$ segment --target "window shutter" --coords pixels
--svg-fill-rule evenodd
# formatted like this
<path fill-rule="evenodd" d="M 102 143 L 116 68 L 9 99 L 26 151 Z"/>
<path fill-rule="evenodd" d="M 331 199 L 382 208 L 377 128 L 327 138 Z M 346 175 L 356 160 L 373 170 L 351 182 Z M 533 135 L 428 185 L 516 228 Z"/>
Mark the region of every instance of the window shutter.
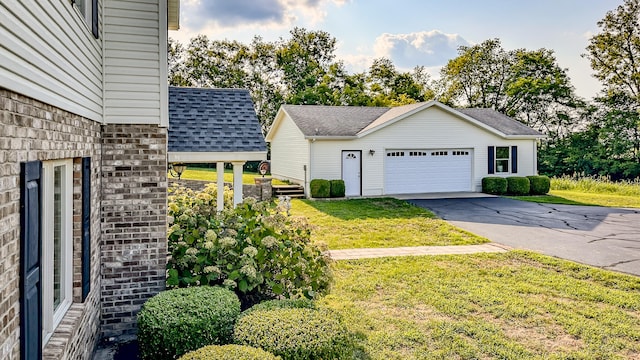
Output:
<path fill-rule="evenodd" d="M 518 172 L 518 168 L 517 163 L 518 165 L 518 159 L 517 155 L 518 151 L 517 150 L 517 146 L 512 146 L 511 149 L 511 171 L 512 173 L 516 173 Z"/>
<path fill-rule="evenodd" d="M 495 153 L 494 146 L 489 146 L 488 149 L 488 174 L 494 174 L 495 172 Z"/>
<path fill-rule="evenodd" d="M 91 233 L 90 229 L 91 221 L 91 157 L 84 157 L 82 160 L 82 301 L 84 302 L 89 294 L 91 282 Z"/>
<path fill-rule="evenodd" d="M 40 161 L 21 163 L 20 196 L 21 226 L 20 249 L 20 346 L 21 360 L 36 360 L 41 359 L 42 340 L 41 336 L 42 332 L 42 293 L 40 263 L 41 255 L 41 188 L 42 166 Z"/>
<path fill-rule="evenodd" d="M 92 8 L 91 6 L 92 12 L 92 31 L 93 35 L 97 40 L 99 37 L 99 31 L 98 24 L 99 26 L 98 5 L 98 0 L 91 0 L 92 2 Z"/>

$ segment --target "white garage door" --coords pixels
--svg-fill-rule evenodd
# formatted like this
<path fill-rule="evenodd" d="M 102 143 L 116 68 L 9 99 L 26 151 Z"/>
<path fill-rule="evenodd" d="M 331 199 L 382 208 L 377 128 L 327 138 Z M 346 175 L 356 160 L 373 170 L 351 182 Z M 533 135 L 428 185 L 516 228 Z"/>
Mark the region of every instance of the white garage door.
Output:
<path fill-rule="evenodd" d="M 385 154 L 385 194 L 391 194 L 471 191 L 471 185 L 472 151 L 468 149 L 426 149 L 422 150 L 387 150 Z"/>

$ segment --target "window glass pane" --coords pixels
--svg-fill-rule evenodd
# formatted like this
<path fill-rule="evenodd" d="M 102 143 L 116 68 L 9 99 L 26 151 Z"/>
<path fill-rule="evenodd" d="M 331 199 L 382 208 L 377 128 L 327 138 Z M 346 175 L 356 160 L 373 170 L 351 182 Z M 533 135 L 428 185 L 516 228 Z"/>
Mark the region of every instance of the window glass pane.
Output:
<path fill-rule="evenodd" d="M 496 159 L 508 159 L 509 157 L 509 147 L 496 147 Z"/>
<path fill-rule="evenodd" d="M 54 169 L 54 205 L 53 214 L 54 218 L 53 239 L 53 278 L 54 282 L 53 291 L 53 306 L 55 312 L 62 301 L 61 277 L 62 273 L 62 255 L 63 215 L 63 174 L 64 166 L 56 166 Z"/>
<path fill-rule="evenodd" d="M 508 168 L 509 162 L 508 160 L 496 160 L 496 172 L 500 173 L 507 172 L 508 172 Z"/>

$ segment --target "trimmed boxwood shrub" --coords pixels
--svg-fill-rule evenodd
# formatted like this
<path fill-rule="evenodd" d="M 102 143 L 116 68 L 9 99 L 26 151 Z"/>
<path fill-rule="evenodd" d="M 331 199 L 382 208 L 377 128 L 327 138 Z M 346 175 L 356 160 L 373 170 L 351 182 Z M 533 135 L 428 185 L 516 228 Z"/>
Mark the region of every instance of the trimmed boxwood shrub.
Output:
<path fill-rule="evenodd" d="M 344 197 L 345 195 L 345 184 L 344 180 L 339 179 L 337 180 L 330 180 L 330 197 L 334 198 L 337 197 Z"/>
<path fill-rule="evenodd" d="M 530 183 L 528 178 L 524 177 L 507 177 L 507 193 L 511 195 L 522 196 L 529 195 L 530 189 Z"/>
<path fill-rule="evenodd" d="M 263 350 L 247 346 L 237 345 L 230 344 L 232 345 L 210 345 L 188 353 L 179 358 L 179 360 L 277 360 L 281 358 Z"/>
<path fill-rule="evenodd" d="M 325 310 L 317 310 L 305 308 L 291 308 L 287 309 L 259 310 L 253 311 L 239 319 L 234 331 L 234 341 L 239 344 L 262 348 L 267 351 L 280 356 L 285 360 L 341 359 L 349 358 L 353 355 L 354 349 L 353 337 L 336 313 Z"/>
<path fill-rule="evenodd" d="M 313 179 L 310 183 L 310 190 L 312 198 L 330 198 L 330 188 L 331 188 L 329 180 L 321 179 Z"/>
<path fill-rule="evenodd" d="M 145 360 L 158 359 L 173 359 L 189 351 L 196 350 L 207 345 L 230 343 L 234 325 L 240 313 L 240 302 L 237 296 L 233 291 L 219 287 L 201 286 L 164 291 L 149 299 L 143 306 L 138 315 L 138 340 L 141 359 Z"/>
<path fill-rule="evenodd" d="M 544 195 L 548 193 L 550 189 L 550 178 L 546 176 L 527 176 L 530 182 L 530 195 Z"/>
<path fill-rule="evenodd" d="M 316 309 L 316 305 L 314 301 L 304 298 L 297 299 L 286 299 L 268 300 L 255 305 L 241 313 L 241 317 L 249 313 L 254 311 L 279 309 L 300 308 Z"/>
<path fill-rule="evenodd" d="M 482 180 L 482 192 L 487 194 L 500 195 L 507 193 L 507 179 L 500 177 L 484 177 Z"/>

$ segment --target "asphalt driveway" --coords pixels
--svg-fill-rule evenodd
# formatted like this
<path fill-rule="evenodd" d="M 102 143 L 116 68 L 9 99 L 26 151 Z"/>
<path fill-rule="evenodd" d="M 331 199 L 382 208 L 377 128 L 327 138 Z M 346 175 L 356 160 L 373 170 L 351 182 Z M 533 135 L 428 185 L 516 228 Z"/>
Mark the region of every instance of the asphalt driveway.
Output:
<path fill-rule="evenodd" d="M 516 248 L 533 250 L 549 255 L 603 268 L 634 274 L 640 276 L 640 209 L 630 209 L 533 203 L 497 197 L 489 198 L 473 198 L 409 200 L 409 202 L 421 207 L 427 208 L 454 225 L 489 239 L 497 243 Z"/>

